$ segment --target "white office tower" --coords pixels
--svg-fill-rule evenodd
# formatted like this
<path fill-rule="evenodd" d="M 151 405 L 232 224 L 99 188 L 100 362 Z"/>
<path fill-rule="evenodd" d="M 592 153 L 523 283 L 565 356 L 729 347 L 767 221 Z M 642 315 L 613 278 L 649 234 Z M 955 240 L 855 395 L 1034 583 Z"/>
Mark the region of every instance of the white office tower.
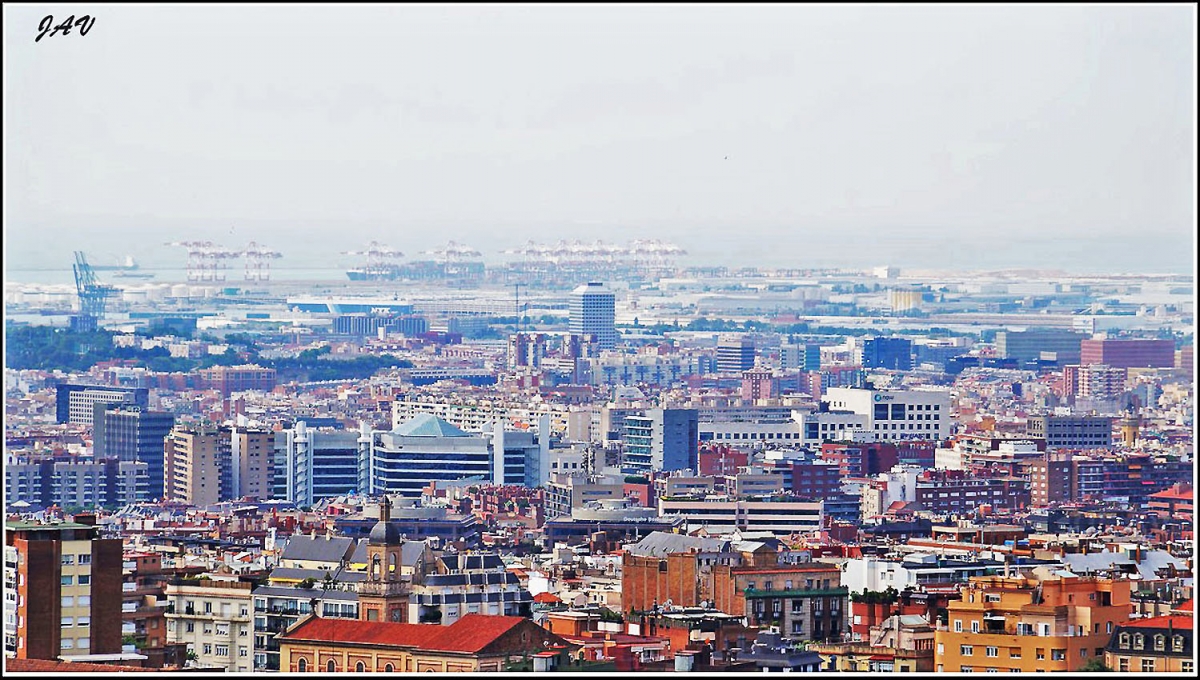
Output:
<path fill-rule="evenodd" d="M 590 282 L 576 288 L 572 291 L 570 303 L 570 320 L 569 329 L 571 334 L 580 335 L 594 335 L 601 350 L 615 348 L 617 337 L 615 326 L 615 293 L 601 282 Z"/>

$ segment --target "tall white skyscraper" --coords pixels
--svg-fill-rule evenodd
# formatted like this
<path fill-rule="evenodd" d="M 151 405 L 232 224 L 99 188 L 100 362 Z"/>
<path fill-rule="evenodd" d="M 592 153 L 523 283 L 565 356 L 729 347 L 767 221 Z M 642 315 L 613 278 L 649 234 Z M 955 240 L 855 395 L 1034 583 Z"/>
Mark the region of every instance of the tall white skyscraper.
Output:
<path fill-rule="evenodd" d="M 572 334 L 591 334 L 596 336 L 597 342 L 601 349 L 611 349 L 615 347 L 617 339 L 615 327 L 615 293 L 601 282 L 590 282 L 575 288 L 572 292 L 570 306 L 570 322 L 569 329 Z"/>

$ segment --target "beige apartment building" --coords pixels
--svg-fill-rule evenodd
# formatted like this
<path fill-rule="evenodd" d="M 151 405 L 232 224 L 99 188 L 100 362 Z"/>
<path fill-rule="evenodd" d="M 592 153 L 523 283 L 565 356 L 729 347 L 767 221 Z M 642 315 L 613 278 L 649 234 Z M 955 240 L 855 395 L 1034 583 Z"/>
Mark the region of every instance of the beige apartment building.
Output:
<path fill-rule="evenodd" d="M 253 670 L 253 648 L 254 644 L 251 584 L 242 582 L 205 579 L 177 579 L 166 586 L 165 593 L 168 604 L 166 612 L 168 643 L 185 643 L 189 651 L 194 653 L 196 665 L 207 668 L 219 667 L 228 672 L 249 672 Z"/>
<path fill-rule="evenodd" d="M 273 434 L 267 430 L 200 425 L 196 426 L 176 426 L 164 441 L 164 484 L 166 498 L 200 506 L 251 496 L 261 499 L 270 498 L 272 485 Z"/>

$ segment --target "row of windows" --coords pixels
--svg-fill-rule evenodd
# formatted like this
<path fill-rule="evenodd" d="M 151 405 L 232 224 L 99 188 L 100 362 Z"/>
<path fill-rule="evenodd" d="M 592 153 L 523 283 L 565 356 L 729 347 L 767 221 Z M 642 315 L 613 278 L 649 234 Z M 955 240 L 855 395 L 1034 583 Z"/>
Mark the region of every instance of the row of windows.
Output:
<path fill-rule="evenodd" d="M 61 558 L 61 565 L 67 565 L 79 564 L 81 565 L 90 564 L 92 557 L 90 553 L 84 553 L 77 556 L 72 554 L 63 554 Z"/>
<path fill-rule="evenodd" d="M 230 654 L 230 649 L 229 645 L 221 644 L 215 644 L 215 655 L 218 656 L 228 657 Z M 203 643 L 203 654 L 208 655 L 214 654 L 214 645 L 211 643 Z M 238 649 L 239 657 L 249 657 L 249 648 L 241 645 Z"/>
<path fill-rule="evenodd" d="M 1151 658 L 1141 658 L 1140 668 L 1141 672 L 1149 673 L 1158 671 L 1157 664 L 1157 659 Z M 1130 659 L 1126 657 L 1122 657 L 1118 659 L 1118 666 L 1117 670 L 1120 672 L 1131 672 Z M 1194 662 L 1191 660 L 1182 660 L 1180 668 L 1181 672 L 1186 673 L 1194 673 Z"/>
<path fill-rule="evenodd" d="M 831 588 L 831 579 L 818 580 L 810 579 L 805 579 L 804 589 L 820 588 L 827 589 Z M 775 581 L 765 581 L 763 584 L 763 590 L 768 591 L 774 590 Z M 794 584 L 793 580 L 785 580 L 783 590 L 792 590 Z M 756 582 L 751 581 L 747 583 L 747 588 L 755 590 Z"/>
<path fill-rule="evenodd" d="M 1119 635 L 1118 642 L 1118 646 L 1123 649 L 1130 649 L 1141 650 L 1146 649 L 1145 644 L 1145 636 L 1140 633 L 1135 634 L 1131 636 L 1129 632 L 1123 632 Z M 1158 634 L 1153 637 L 1153 651 L 1166 651 L 1166 635 Z M 1174 635 L 1172 638 L 1172 652 L 1184 652 L 1185 641 L 1183 635 Z M 1132 648 L 1130 644 L 1132 638 Z"/>
<path fill-rule="evenodd" d="M 90 575 L 86 574 L 81 574 L 76 577 L 69 575 L 62 575 L 60 579 L 60 585 L 64 586 L 81 585 L 90 585 Z"/>
<path fill-rule="evenodd" d="M 781 433 L 765 432 L 735 433 L 725 433 L 717 432 L 712 434 L 715 440 L 772 440 L 777 439 L 796 440 L 800 439 L 800 434 L 795 432 L 785 432 Z"/>
<path fill-rule="evenodd" d="M 306 659 L 301 658 L 297 664 L 297 668 L 298 672 L 308 672 L 308 663 Z M 337 665 L 334 659 L 330 659 L 326 665 L 326 671 L 329 673 L 337 672 Z M 365 672 L 365 665 L 362 661 L 358 661 L 355 666 L 355 673 L 361 673 Z M 395 669 L 393 664 L 387 663 L 384 669 L 386 673 L 394 673 Z"/>

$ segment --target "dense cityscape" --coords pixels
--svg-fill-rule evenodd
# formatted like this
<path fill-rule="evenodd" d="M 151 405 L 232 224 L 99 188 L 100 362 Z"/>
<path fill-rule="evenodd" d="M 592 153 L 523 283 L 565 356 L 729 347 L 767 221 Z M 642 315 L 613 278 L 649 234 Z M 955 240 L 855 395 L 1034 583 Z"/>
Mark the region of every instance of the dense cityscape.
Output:
<path fill-rule="evenodd" d="M 453 242 L 433 259 L 402 262 L 398 251 L 374 242 L 341 281 L 273 281 L 268 266 L 222 272 L 196 243 L 175 283 L 110 283 L 137 266 L 94 268 L 77 252 L 73 286 L 6 283 L 5 660 L 12 670 L 421 671 L 1069 671 L 1192 672 L 1194 279 L 1189 275 L 1076 275 L 1034 271 L 778 270 L 679 265 L 679 244 L 531 246 L 489 266 L 479 252 Z"/>
<path fill-rule="evenodd" d="M 4 2 L 4 675 L 576 674 L 789 672 L 822 674 L 1135 673 L 1195 677 L 1195 372 L 1197 3 L 616 3 L 116 3 L 87 8 Z"/>

